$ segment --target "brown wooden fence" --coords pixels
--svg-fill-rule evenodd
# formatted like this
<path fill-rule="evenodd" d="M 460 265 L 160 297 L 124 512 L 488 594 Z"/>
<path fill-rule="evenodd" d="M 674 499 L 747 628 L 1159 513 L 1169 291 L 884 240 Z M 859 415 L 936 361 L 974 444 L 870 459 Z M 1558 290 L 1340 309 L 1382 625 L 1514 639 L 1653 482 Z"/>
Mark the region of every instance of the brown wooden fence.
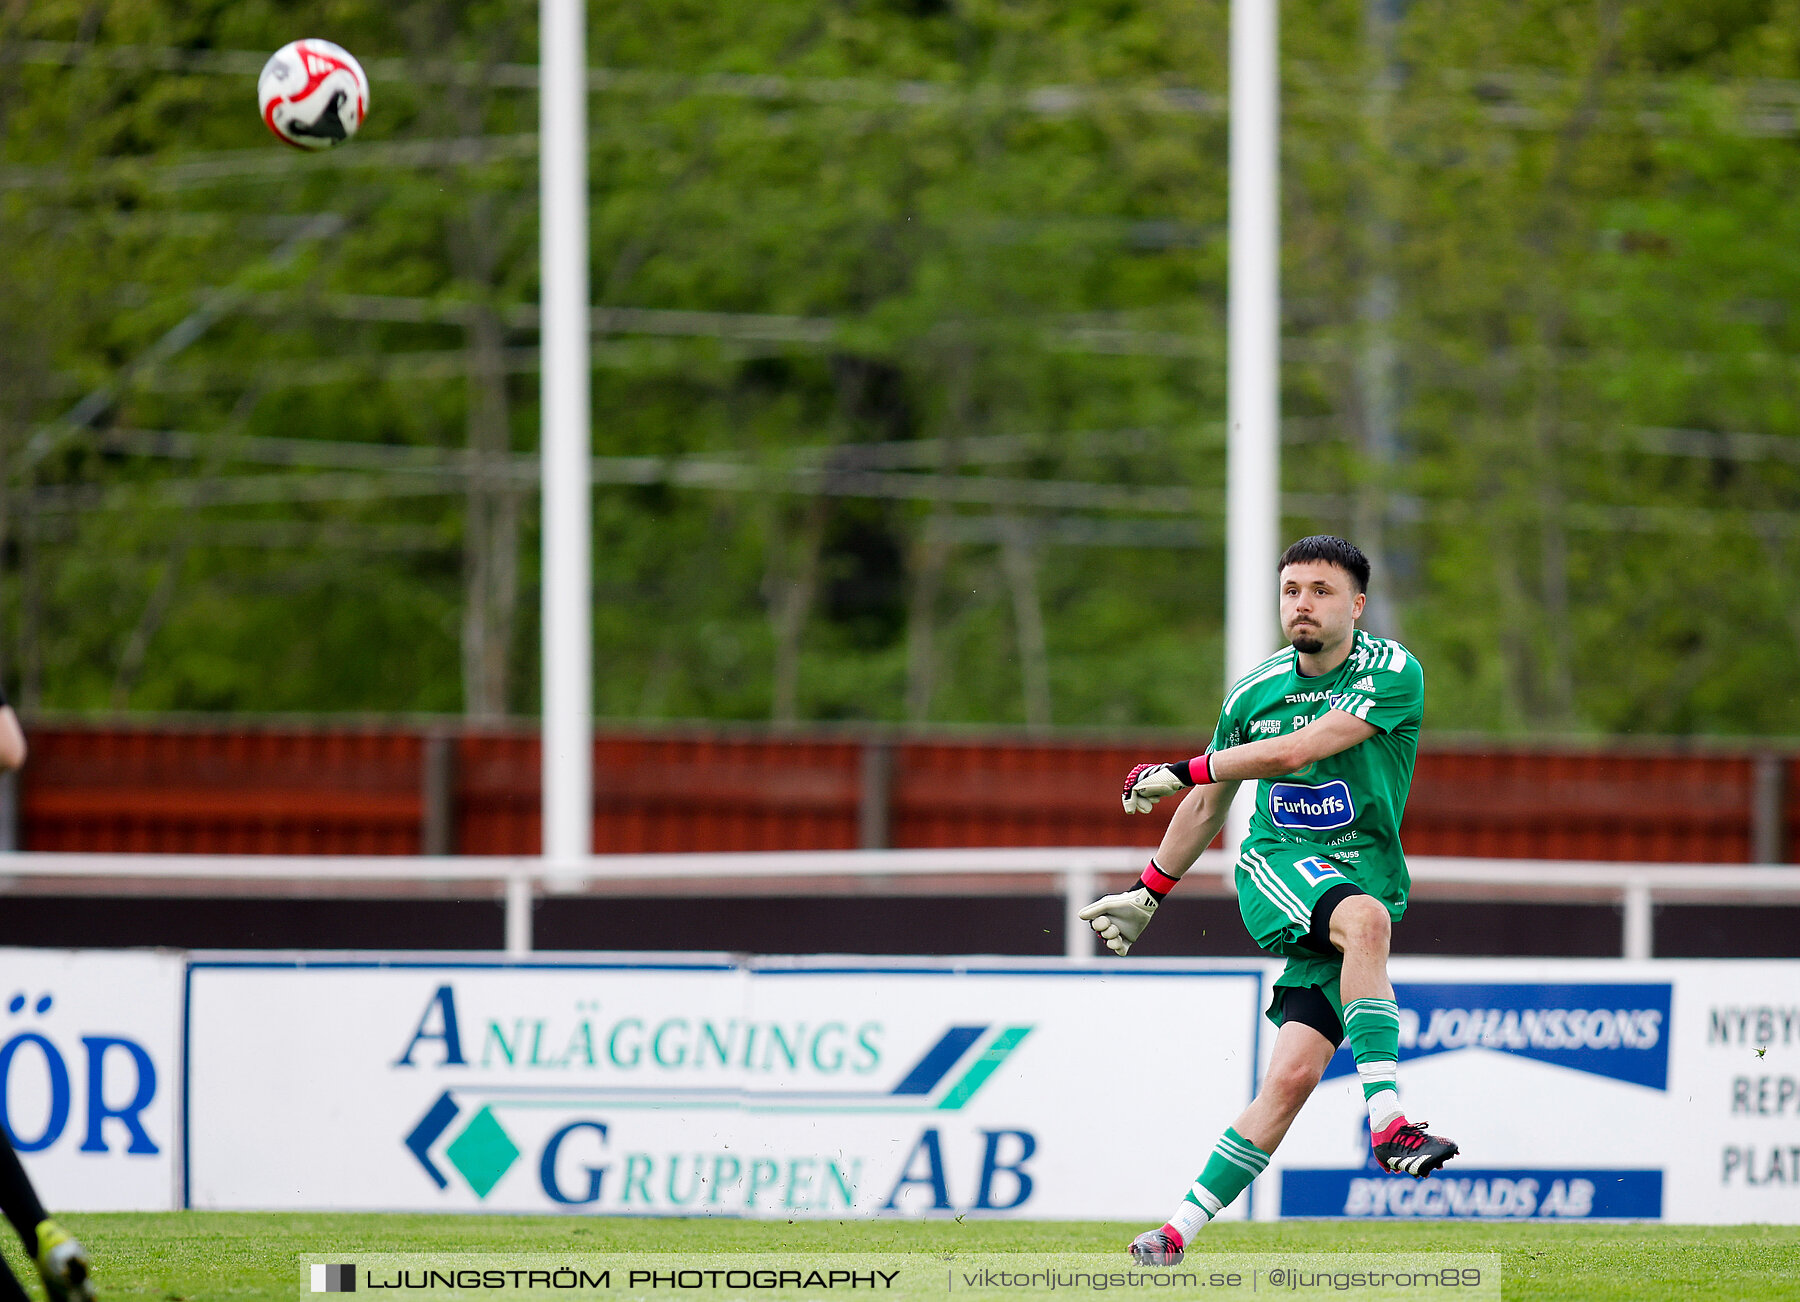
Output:
<path fill-rule="evenodd" d="M 60 723 L 31 727 L 32 754 L 17 795 L 18 844 L 24 849 L 216 853 L 513 854 L 538 852 L 539 748 L 535 733 L 357 727 L 91 726 Z M 1123 741 L 689 730 L 604 731 L 596 740 L 595 847 L 601 851 L 710 851 L 904 847 L 1153 844 L 1167 819 L 1122 816 L 1115 791 L 1132 762 L 1174 753 L 1167 739 Z M 1420 757 L 1404 830 L 1408 851 L 1419 854 L 1696 862 L 1782 862 L 1800 827 L 1800 764 L 1774 750 L 1544 749 L 1427 744 Z"/>

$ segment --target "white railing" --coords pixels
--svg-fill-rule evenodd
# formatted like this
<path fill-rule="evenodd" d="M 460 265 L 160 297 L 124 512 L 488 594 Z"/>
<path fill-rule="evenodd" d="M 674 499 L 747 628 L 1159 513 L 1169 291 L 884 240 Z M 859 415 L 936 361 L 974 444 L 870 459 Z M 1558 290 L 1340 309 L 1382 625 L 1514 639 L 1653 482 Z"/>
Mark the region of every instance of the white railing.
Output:
<path fill-rule="evenodd" d="M 883 890 L 883 878 L 942 878 L 948 894 L 991 876 L 1052 878 L 1065 901 L 1065 954 L 1075 960 L 1095 958 L 1093 935 L 1076 914 L 1101 891 L 1101 877 L 1136 877 L 1148 854 L 1140 847 L 608 855 L 560 863 L 539 857 L 453 857 L 22 853 L 0 854 L 0 891 L 42 891 L 75 880 L 87 895 L 200 894 L 223 885 L 280 895 L 372 895 L 385 887 L 486 886 L 505 903 L 505 951 L 516 956 L 532 952 L 532 904 L 539 895 L 608 892 L 633 882 L 701 881 L 726 894 L 734 883 L 753 882 L 796 894 L 816 890 L 819 878 L 856 878 L 864 892 Z M 1800 899 L 1800 867 L 1414 857 L 1409 860 L 1416 896 L 1547 902 L 1598 899 L 1623 905 L 1622 955 L 1630 959 L 1652 956 L 1652 905 L 1658 900 L 1737 903 Z M 1222 853 L 1208 851 L 1188 874 L 1187 890 L 1231 894 L 1230 865 Z"/>

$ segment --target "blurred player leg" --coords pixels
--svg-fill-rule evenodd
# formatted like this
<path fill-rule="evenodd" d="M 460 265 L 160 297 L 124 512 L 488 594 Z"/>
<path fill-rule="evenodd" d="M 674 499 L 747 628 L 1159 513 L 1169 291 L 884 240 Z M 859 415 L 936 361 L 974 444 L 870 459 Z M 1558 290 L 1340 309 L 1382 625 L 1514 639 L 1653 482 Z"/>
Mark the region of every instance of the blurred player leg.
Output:
<path fill-rule="evenodd" d="M 86 1253 L 81 1244 L 47 1216 L 6 1134 L 0 1129 L 0 1210 L 12 1225 L 36 1265 L 52 1302 L 89 1302 L 93 1298 Z M 26 1295 L 8 1272 L 0 1282 L 0 1302 L 23 1300 Z"/>
<path fill-rule="evenodd" d="M 49 1217 L 38 1198 L 7 1135 L 0 1129 L 0 1208 L 26 1247 L 27 1253 L 35 1259 L 37 1244 L 37 1226 Z"/>

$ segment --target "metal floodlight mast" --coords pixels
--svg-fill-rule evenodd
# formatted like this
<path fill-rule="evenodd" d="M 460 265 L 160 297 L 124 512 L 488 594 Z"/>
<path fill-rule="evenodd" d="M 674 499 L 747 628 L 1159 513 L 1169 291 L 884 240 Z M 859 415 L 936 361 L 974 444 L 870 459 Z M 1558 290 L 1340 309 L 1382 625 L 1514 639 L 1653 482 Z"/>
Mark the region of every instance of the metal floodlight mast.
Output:
<path fill-rule="evenodd" d="M 540 0 L 540 156 L 542 591 L 542 852 L 551 872 L 565 870 L 592 851 L 592 644 L 591 577 L 589 247 L 584 0 Z"/>
<path fill-rule="evenodd" d="M 1279 614 L 1272 566 L 1279 548 L 1279 151 L 1278 0 L 1233 0 L 1230 13 L 1228 377 L 1226 688 L 1270 654 Z M 1248 828 L 1249 802 L 1236 802 L 1226 828 L 1226 849 L 1233 854 Z"/>

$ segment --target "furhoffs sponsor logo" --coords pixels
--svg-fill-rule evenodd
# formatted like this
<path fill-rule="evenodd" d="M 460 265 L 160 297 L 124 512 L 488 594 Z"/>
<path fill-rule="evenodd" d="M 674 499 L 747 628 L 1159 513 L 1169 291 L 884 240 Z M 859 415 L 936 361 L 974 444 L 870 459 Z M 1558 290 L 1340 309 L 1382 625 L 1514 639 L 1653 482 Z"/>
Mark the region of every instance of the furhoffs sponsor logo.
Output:
<path fill-rule="evenodd" d="M 1399 1054 L 1401 1061 L 1460 1050 L 1481 1049 L 1506 1053 L 1659 1090 L 1667 1090 L 1671 985 L 1664 983 L 1545 984 L 1526 983 L 1396 983 L 1399 1012 Z M 1326 1072 L 1327 1078 L 1356 1073 L 1347 1048 L 1334 1057 Z"/>
<path fill-rule="evenodd" d="M 1280 782 L 1270 785 L 1269 814 L 1274 825 L 1281 828 L 1321 831 L 1348 826 L 1355 818 L 1355 809 L 1349 788 L 1344 781 L 1338 780 L 1319 786 Z"/>

